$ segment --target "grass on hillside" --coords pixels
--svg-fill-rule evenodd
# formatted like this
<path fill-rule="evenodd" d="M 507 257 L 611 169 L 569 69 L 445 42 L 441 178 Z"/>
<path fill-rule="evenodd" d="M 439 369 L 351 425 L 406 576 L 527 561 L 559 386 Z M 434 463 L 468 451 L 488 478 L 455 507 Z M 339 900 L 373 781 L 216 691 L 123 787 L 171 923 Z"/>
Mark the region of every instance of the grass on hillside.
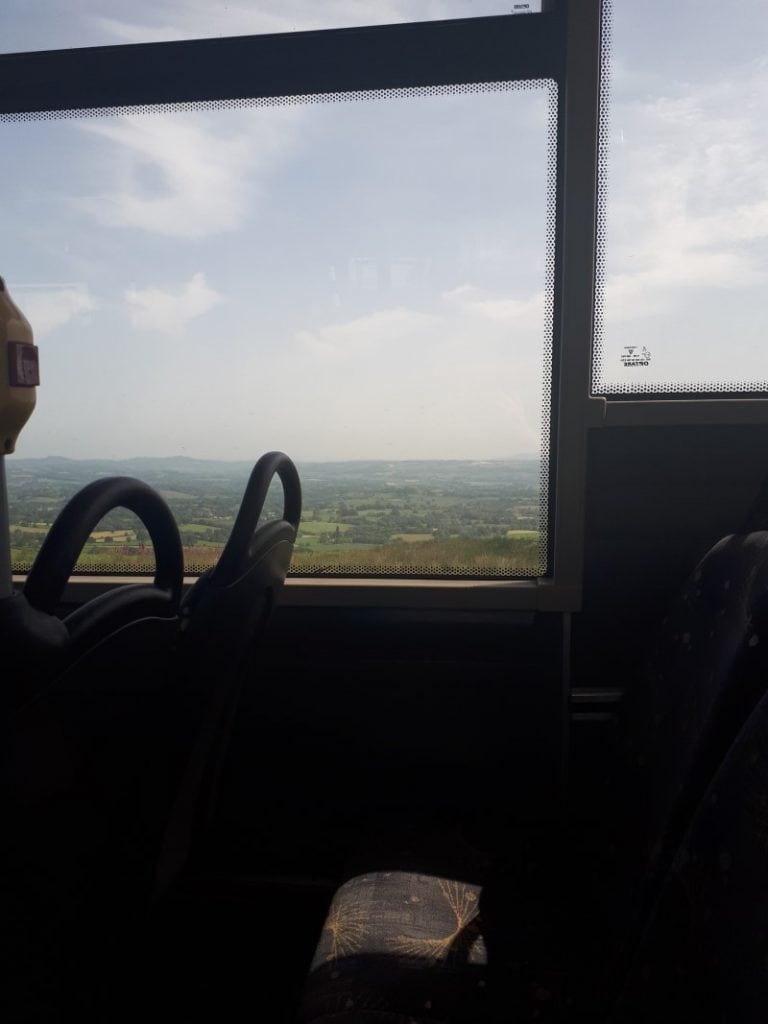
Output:
<path fill-rule="evenodd" d="M 541 563 L 539 536 L 535 531 L 519 531 L 522 536 L 483 539 L 411 540 L 378 546 L 324 545 L 312 551 L 294 551 L 290 573 L 297 576 L 303 573 L 337 575 L 347 572 L 363 575 L 367 570 L 377 573 L 417 575 L 421 572 L 426 575 L 469 573 L 504 575 L 537 571 Z M 97 551 L 85 551 L 77 563 L 76 572 L 83 574 L 106 574 L 123 572 L 152 574 L 155 565 L 151 545 L 140 550 L 106 544 Z M 222 545 L 184 547 L 186 571 L 191 574 L 203 571 L 216 563 Z M 23 572 L 28 570 L 37 552 L 18 547 L 11 552 L 14 571 Z"/>

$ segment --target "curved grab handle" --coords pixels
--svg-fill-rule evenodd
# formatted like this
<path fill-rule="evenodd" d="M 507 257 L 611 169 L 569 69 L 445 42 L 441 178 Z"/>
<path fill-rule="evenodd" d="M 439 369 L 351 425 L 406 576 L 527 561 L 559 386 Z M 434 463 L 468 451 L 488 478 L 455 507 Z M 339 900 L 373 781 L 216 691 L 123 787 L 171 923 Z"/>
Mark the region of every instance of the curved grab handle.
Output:
<path fill-rule="evenodd" d="M 54 613 L 84 545 L 93 530 L 106 513 L 118 507 L 123 507 L 135 513 L 148 530 L 154 549 L 156 565 L 154 581 L 156 587 L 167 592 L 176 603 L 180 600 L 183 577 L 183 551 L 176 522 L 167 504 L 155 490 L 139 480 L 131 477 L 107 477 L 86 485 L 63 508 L 54 522 L 38 553 L 27 577 L 23 592 L 32 607 L 50 614 Z"/>
<path fill-rule="evenodd" d="M 292 460 L 283 452 L 275 451 L 264 454 L 255 465 L 250 475 L 232 531 L 219 560 L 212 572 L 212 577 L 219 583 L 225 585 L 241 576 L 271 482 L 276 474 L 280 477 L 284 492 L 283 517 L 297 532 L 301 515 L 301 487 L 298 472 Z"/>

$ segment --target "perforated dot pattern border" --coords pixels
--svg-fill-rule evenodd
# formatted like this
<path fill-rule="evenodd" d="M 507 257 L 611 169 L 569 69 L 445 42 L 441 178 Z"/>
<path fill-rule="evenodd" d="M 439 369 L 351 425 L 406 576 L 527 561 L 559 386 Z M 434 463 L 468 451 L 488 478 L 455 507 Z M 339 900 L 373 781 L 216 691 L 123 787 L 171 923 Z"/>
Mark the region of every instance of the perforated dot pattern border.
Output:
<path fill-rule="evenodd" d="M 404 578 L 442 579 L 451 578 L 464 579 L 533 578 L 537 576 L 534 566 L 517 569 L 484 567 L 482 573 L 473 565 L 446 567 L 437 563 L 418 565 L 397 565 L 389 569 L 378 566 L 373 567 L 364 563 L 345 565 L 324 563 L 319 558 L 317 563 L 290 570 L 289 575 L 297 577 L 318 578 L 334 578 L 338 577 L 391 579 Z M 72 576 L 103 577 L 120 576 L 145 578 L 155 574 L 155 564 L 151 558 L 142 563 L 113 561 L 108 564 L 84 566 L 73 571 Z M 216 565 L 216 560 L 198 563 L 192 562 L 185 565 L 184 574 L 191 577 L 201 575 Z M 32 561 L 13 562 L 12 569 L 14 574 L 25 575 L 32 569 Z"/>
<path fill-rule="evenodd" d="M 554 326 L 554 290 L 556 255 L 557 176 L 557 146 L 559 103 L 558 85 L 554 80 L 548 79 L 547 158 L 544 299 L 544 326 L 542 372 L 539 520 L 540 540 L 537 568 L 530 575 L 543 576 L 548 572 L 549 490 L 551 451 L 550 427 L 552 411 L 553 336 Z"/>
<path fill-rule="evenodd" d="M 609 161 L 610 149 L 610 81 L 613 19 L 613 0 L 603 0 L 600 72 L 598 143 L 598 176 L 596 230 L 596 253 L 593 339 L 591 386 L 592 394 L 603 394 L 605 390 L 603 375 L 605 360 L 604 348 L 605 340 L 604 325 L 605 303 L 606 248 Z"/>
<path fill-rule="evenodd" d="M 475 94 L 520 91 L 539 91 L 554 84 L 551 79 L 529 79 L 517 81 L 487 82 L 394 88 L 260 97 L 247 97 L 219 100 L 209 100 L 83 108 L 22 112 L 0 113 L 0 123 L 11 123 L 121 116 L 257 108 L 268 108 L 276 106 L 300 106 L 389 99 L 416 98 L 439 95 Z"/>
<path fill-rule="evenodd" d="M 546 90 L 548 103 L 547 118 L 547 158 L 544 297 L 544 326 L 542 342 L 542 373 L 539 520 L 540 542 L 535 565 L 517 568 L 485 569 L 479 574 L 476 567 L 400 566 L 393 573 L 374 571 L 364 564 L 338 567 L 319 565 L 311 571 L 303 570 L 301 575 L 362 577 L 486 578 L 538 578 L 548 573 L 548 538 L 550 458 L 550 429 L 552 394 L 552 361 L 555 259 L 555 230 L 557 190 L 557 136 L 559 105 L 558 85 L 552 78 L 513 81 L 457 84 L 251 98 L 72 109 L 0 114 L 0 123 L 17 123 L 130 115 L 150 115 L 211 110 L 229 110 L 438 96 Z M 103 574 L 146 575 L 150 568 L 118 563 L 105 568 Z M 188 565 L 185 570 L 190 575 L 203 572 L 211 566 Z M 25 565 L 14 565 L 14 572 L 25 573 L 30 567 Z M 99 575 L 99 570 L 83 569 L 82 574 Z"/>

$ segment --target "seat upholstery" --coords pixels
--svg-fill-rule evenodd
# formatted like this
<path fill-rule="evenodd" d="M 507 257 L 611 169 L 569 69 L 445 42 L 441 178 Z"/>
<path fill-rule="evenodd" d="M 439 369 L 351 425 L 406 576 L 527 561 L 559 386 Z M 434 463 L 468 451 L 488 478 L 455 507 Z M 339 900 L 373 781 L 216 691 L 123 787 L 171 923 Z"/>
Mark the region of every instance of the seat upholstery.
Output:
<path fill-rule="evenodd" d="M 612 982 L 626 969 L 663 879 L 695 809 L 738 732 L 765 691 L 768 680 L 768 531 L 728 535 L 712 547 L 692 572 L 663 621 L 640 683 L 629 693 L 623 715 L 623 773 L 617 773 L 616 811 L 609 838 L 613 858 L 597 866 L 592 895 L 600 906 L 602 950 L 593 954 L 605 964 L 604 987 L 610 1000 Z"/>
<path fill-rule="evenodd" d="M 766 870 L 768 863 L 768 694 L 750 717 L 700 804 L 669 871 L 614 1014 L 614 1024 L 695 1020 L 701 1024 L 728 1022 L 747 1024 L 764 1020 L 768 998 L 768 889 Z"/>
<path fill-rule="evenodd" d="M 765 689 L 764 649 L 768 636 L 768 531 L 729 535 L 717 543 L 697 565 L 662 624 L 643 685 L 635 688 L 624 716 L 628 723 L 624 750 L 633 780 L 632 793 L 621 792 L 622 805 L 629 807 L 628 794 L 632 797 L 631 811 L 624 823 L 630 822 L 631 845 L 642 849 L 646 868 L 656 863 L 663 870 L 663 849 L 674 852 L 692 812 L 732 741 Z"/>
<path fill-rule="evenodd" d="M 717 542 L 696 565 L 663 619 L 638 679 L 625 698 L 621 716 L 620 765 L 613 777 L 614 807 L 605 831 L 603 848 L 582 873 L 591 880 L 585 891 L 586 901 L 574 907 L 572 942 L 587 981 L 578 985 L 581 1002 L 595 1010 L 595 991 L 601 994 L 602 1008 L 608 1013 L 650 914 L 662 882 L 695 809 L 738 732 L 765 691 L 768 680 L 768 531 L 757 530 L 729 535 Z M 584 915 L 590 914 L 590 929 L 584 928 Z"/>
<path fill-rule="evenodd" d="M 479 908 L 481 887 L 467 882 L 404 871 L 376 871 L 357 876 L 340 887 L 332 902 L 312 964 L 301 1016 L 311 1021 L 329 1020 L 342 1014 L 344 1020 L 400 1019 L 477 1021 L 483 1017 L 486 992 L 487 953 L 481 930 Z"/>

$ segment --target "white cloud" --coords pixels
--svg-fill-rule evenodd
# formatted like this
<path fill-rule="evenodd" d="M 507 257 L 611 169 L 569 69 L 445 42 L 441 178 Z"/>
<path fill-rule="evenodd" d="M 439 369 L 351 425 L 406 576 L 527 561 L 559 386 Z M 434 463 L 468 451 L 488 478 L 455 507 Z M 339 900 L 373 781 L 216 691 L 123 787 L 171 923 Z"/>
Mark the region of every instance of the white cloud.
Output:
<path fill-rule="evenodd" d="M 45 336 L 76 318 L 84 319 L 96 306 L 85 285 L 74 284 L 29 286 L 9 284 L 9 292 L 31 325 L 35 339 Z"/>
<path fill-rule="evenodd" d="M 167 236 L 194 239 L 239 228 L 252 205 L 264 196 L 264 180 L 290 152 L 295 138 L 295 125 L 301 113 L 297 108 L 282 107 L 253 110 L 254 120 L 245 130 L 241 114 L 234 132 L 225 112 L 176 112 L 159 116 L 125 116 L 107 121 L 84 121 L 78 125 L 79 129 L 112 144 L 107 172 L 110 180 L 107 192 L 77 201 L 79 207 L 107 226 L 136 228 Z"/>
<path fill-rule="evenodd" d="M 768 139 L 763 128 L 768 111 L 768 66 L 754 63 L 704 83 L 678 85 L 676 93 L 645 101 L 631 100 L 615 103 L 611 115 L 615 138 L 609 171 L 608 275 L 606 281 L 606 316 L 608 323 L 625 322 L 687 306 L 695 289 L 745 289 L 766 286 L 766 243 L 768 239 Z"/>
<path fill-rule="evenodd" d="M 361 318 L 300 331 L 295 337 L 306 353 L 312 353 L 311 372 L 295 374 L 296 355 L 283 352 L 279 375 L 292 374 L 293 388 L 305 420 L 296 426 L 285 424 L 285 445 L 306 457 L 324 458 L 343 451 L 348 458 L 359 452 L 375 453 L 375 457 L 475 457 L 479 451 L 498 458 L 522 451 L 536 451 L 541 439 L 543 313 L 538 295 L 520 301 L 521 311 L 513 307 L 515 303 L 468 283 L 438 295 L 430 312 L 403 307 L 381 310 Z M 275 422 L 282 420 L 277 398 L 268 418 Z M 256 379 L 264 375 L 263 360 L 256 360 L 252 371 Z M 314 423 L 308 436 L 305 422 Z"/>
<path fill-rule="evenodd" d="M 222 300 L 222 296 L 207 285 L 204 273 L 198 272 L 184 285 L 176 291 L 166 290 L 152 287 L 141 289 L 132 288 L 125 291 L 125 298 L 130 308 L 130 316 L 133 326 L 141 330 L 152 331 L 174 336 L 182 335 L 190 321 L 206 313 Z"/>
<path fill-rule="evenodd" d="M 442 294 L 443 300 L 466 315 L 473 315 L 498 324 L 543 331 L 544 325 L 544 292 L 539 291 L 525 298 L 499 297 L 470 284 L 465 284 Z"/>
<path fill-rule="evenodd" d="M 432 329 L 441 322 L 433 315 L 401 307 L 388 310 L 381 310 L 345 323 L 331 324 L 312 331 L 304 330 L 297 332 L 296 337 L 305 350 L 322 359 L 332 359 L 359 353 L 369 353 L 384 347 L 408 342 L 419 338 L 425 330 Z"/>

